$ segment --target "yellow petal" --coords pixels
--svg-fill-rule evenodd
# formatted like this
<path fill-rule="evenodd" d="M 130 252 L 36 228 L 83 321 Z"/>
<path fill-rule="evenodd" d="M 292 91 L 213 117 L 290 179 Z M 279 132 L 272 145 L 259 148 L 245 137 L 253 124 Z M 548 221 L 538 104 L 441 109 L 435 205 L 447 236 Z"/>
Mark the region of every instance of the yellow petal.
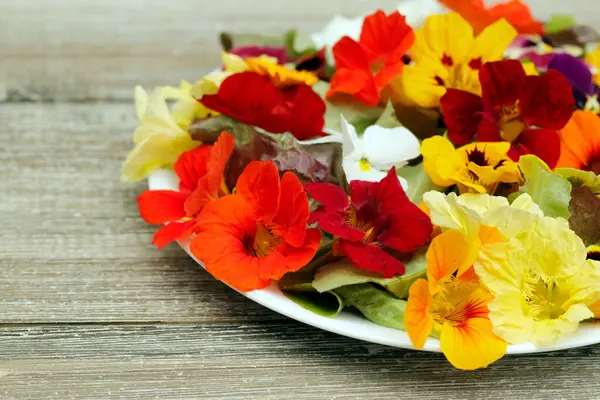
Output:
<path fill-rule="evenodd" d="M 456 183 L 455 177 L 459 174 L 459 170 L 463 167 L 460 157 L 456 152 L 453 145 L 448 139 L 441 136 L 435 136 L 425 139 L 422 143 L 420 151 L 423 157 L 423 167 L 433 183 L 439 186 L 450 186 Z"/>
<path fill-rule="evenodd" d="M 576 331 L 581 321 L 594 317 L 593 312 L 584 304 L 579 303 L 573 305 L 563 314 L 559 317 L 554 319 L 545 319 L 533 321 L 533 331 L 532 335 L 528 340 L 536 346 L 547 346 L 555 344 L 564 337 Z"/>
<path fill-rule="evenodd" d="M 526 250 L 519 241 L 510 241 L 509 242 L 487 243 L 482 247 L 477 259 L 474 264 L 475 271 L 485 286 L 495 295 L 502 293 L 516 291 L 520 294 L 519 289 L 524 281 L 527 268 L 527 259 Z"/>
<path fill-rule="evenodd" d="M 481 218 L 490 211 L 503 207 L 509 207 L 509 202 L 505 197 L 497 196 L 492 196 L 488 194 L 465 194 L 458 196 L 457 201 L 458 204 L 467 208 L 477 213 Z"/>
<path fill-rule="evenodd" d="M 403 105 L 412 107 L 417 106 L 430 109 L 439 107 L 441 98 L 446 92 L 446 87 L 440 84 L 436 79 L 437 76 L 442 82 L 447 82 L 448 72 L 439 62 L 423 60 L 419 65 L 411 65 L 405 66 L 402 74 L 391 83 L 390 87 L 393 101 L 398 102 Z"/>
<path fill-rule="evenodd" d="M 429 284 L 429 291 L 432 295 L 437 293 L 441 290 L 440 284 L 449 279 L 455 273 L 459 276 L 469 269 L 477 258 L 480 244 L 477 238 L 468 240 L 463 234 L 458 231 L 450 230 L 434 238 L 426 254 L 427 264 L 427 277 Z"/>
<path fill-rule="evenodd" d="M 458 64 L 463 63 L 471 48 L 473 46 L 474 36 L 472 27 L 457 13 L 451 13 L 447 14 L 432 15 L 428 17 L 423 27 L 419 28 L 416 32 L 416 36 L 414 44 L 411 50 L 411 56 L 419 65 L 424 59 L 436 60 L 439 64 L 445 55 L 451 58 L 453 64 Z"/>
<path fill-rule="evenodd" d="M 226 71 L 230 73 L 237 73 L 245 71 L 249 68 L 243 58 L 237 55 L 225 52 L 222 52 L 222 62 L 224 66 Z"/>
<path fill-rule="evenodd" d="M 416 349 L 422 349 L 433 328 L 433 319 L 428 310 L 429 304 L 431 300 L 431 295 L 429 294 L 427 281 L 423 279 L 419 279 L 412 284 L 409 291 L 409 295 L 404 314 L 404 319 L 405 329 Z"/>
<path fill-rule="evenodd" d="M 595 67 L 597 71 L 595 75 L 594 76 L 594 82 L 598 85 L 600 85 L 600 46 L 597 46 L 595 50 L 593 51 L 588 53 L 585 58 L 585 61 Z"/>
<path fill-rule="evenodd" d="M 532 336 L 534 320 L 524 314 L 524 304 L 525 300 L 519 289 L 515 287 L 512 291 L 503 293 L 496 296 L 488 305 L 490 311 L 489 318 L 492 323 L 494 333 L 508 342 L 514 344 L 520 344 L 528 342 Z"/>
<path fill-rule="evenodd" d="M 596 319 L 600 318 L 600 300 L 597 301 L 588 308 L 593 312 L 594 316 L 595 320 Z"/>
<path fill-rule="evenodd" d="M 442 351 L 450 363 L 457 368 L 465 370 L 472 370 L 485 367 L 503 357 L 506 351 L 507 343 L 493 333 L 491 322 L 487 319 L 483 318 L 471 318 L 461 324 L 454 326 L 448 322 L 444 323 L 441 330 L 440 341 Z"/>
<path fill-rule="evenodd" d="M 536 67 L 534 63 L 530 61 L 525 61 L 527 62 L 522 62 L 523 69 L 525 70 L 526 75 L 531 76 L 535 76 L 539 75 L 539 74 Z"/>
<path fill-rule="evenodd" d="M 468 55 L 468 60 L 480 59 L 482 63 L 494 61 L 502 60 L 504 53 L 508 47 L 517 36 L 517 31 L 505 19 L 501 19 L 486 27 L 475 39 L 471 50 Z"/>
<path fill-rule="evenodd" d="M 138 127 L 135 131 L 133 141 L 137 144 L 145 140 L 149 137 L 155 134 L 161 134 L 173 137 L 185 137 L 190 135 L 186 131 L 176 124 L 172 117 L 162 92 L 162 88 L 156 88 L 149 97 L 147 107 Z"/>
<path fill-rule="evenodd" d="M 470 238 L 477 236 L 480 223 L 480 216 L 476 213 L 466 207 L 462 206 L 458 203 L 458 198 L 455 193 L 447 195 L 435 191 L 431 191 L 423 194 L 423 199 L 430 211 L 430 217 L 434 225 L 438 226 L 445 230 L 451 229 L 461 232 L 465 237 Z"/>
<path fill-rule="evenodd" d="M 123 165 L 122 170 L 121 180 L 125 182 L 137 181 L 145 178 L 156 169 L 162 167 L 171 167 L 183 152 L 197 147 L 200 143 L 192 140 L 190 136 L 178 138 L 174 138 L 166 134 L 159 133 L 148 137 L 136 145 L 134 149 L 129 153 L 126 160 Z"/>
<path fill-rule="evenodd" d="M 146 91 L 140 86 L 136 86 L 134 90 L 134 96 L 137 119 L 141 121 L 145 113 L 148 106 L 148 95 Z"/>

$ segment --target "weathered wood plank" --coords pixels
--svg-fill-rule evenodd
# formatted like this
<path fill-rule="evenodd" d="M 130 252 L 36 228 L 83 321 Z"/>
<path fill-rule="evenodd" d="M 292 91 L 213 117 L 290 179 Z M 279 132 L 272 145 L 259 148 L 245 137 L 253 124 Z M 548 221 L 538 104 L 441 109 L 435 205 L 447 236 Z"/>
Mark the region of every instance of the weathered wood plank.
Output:
<path fill-rule="evenodd" d="M 215 1 L 181 0 L 166 2 L 162 0 L 109 0 L 101 2 L 86 0 L 59 0 L 48 2 L 34 0 L 0 1 L 0 94 L 0 99 L 57 100 L 131 100 L 133 86 L 137 84 L 148 86 L 177 83 L 181 79 L 193 80 L 219 63 L 218 31 L 280 33 L 295 27 L 304 32 L 311 32 L 321 29 L 335 12 L 349 16 L 359 15 L 376 7 L 392 9 L 400 0 L 381 0 L 376 3 L 360 0 L 320 0 L 286 1 L 256 0 L 250 1 L 228 0 Z M 537 17 L 545 19 L 552 13 L 573 13 L 582 22 L 600 27 L 600 16 L 596 0 L 528 0 Z"/>
<path fill-rule="evenodd" d="M 600 346 L 529 356 L 507 357 L 485 370 L 467 372 L 454 370 L 441 355 L 401 350 L 365 343 L 331 334 L 297 323 L 249 323 L 244 325 L 86 326 L 0 328 L 0 398 L 43 398 L 50 399 L 119 397 L 123 398 L 296 399 L 414 398 L 423 399 L 594 399 L 600 390 Z"/>
<path fill-rule="evenodd" d="M 128 104 L 5 104 L 0 107 L 0 184 L 3 199 L 0 206 L 0 323 L 31 322 L 148 321 L 230 321 L 280 319 L 284 318 L 247 300 L 211 277 L 174 245 L 161 252 L 150 245 L 154 228 L 145 224 L 139 217 L 135 198 L 145 187 L 144 183 L 129 185 L 119 182 L 119 167 L 130 146 L 131 133 L 136 123 L 132 106 Z"/>

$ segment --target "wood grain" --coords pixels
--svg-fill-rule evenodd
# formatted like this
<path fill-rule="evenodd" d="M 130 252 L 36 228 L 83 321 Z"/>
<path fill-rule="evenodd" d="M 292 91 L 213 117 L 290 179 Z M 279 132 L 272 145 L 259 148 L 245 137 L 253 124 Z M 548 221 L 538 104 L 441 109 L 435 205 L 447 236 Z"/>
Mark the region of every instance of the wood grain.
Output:
<path fill-rule="evenodd" d="M 306 33 L 322 27 L 333 13 L 355 16 L 376 6 L 391 9 L 397 1 L 331 0 L 278 1 L 264 0 L 106 0 L 101 2 L 89 0 L 0 0 L 0 399 L 28 399 L 112 398 L 295 399 L 415 398 L 430 399 L 600 399 L 600 346 L 540 355 L 508 357 L 485 370 L 470 373 L 453 370 L 441 355 L 399 350 L 353 340 L 302 325 L 259 306 L 211 278 L 174 245 L 160 252 L 149 245 L 154 229 L 140 221 L 134 199 L 145 187 L 144 183 L 129 185 L 118 182 L 120 165 L 130 147 L 131 135 L 136 123 L 131 98 L 134 84 L 152 86 L 196 78 L 219 62 L 219 51 L 216 36 L 219 31 L 280 33 L 295 26 Z M 545 18 L 553 11 L 575 13 L 580 20 L 600 27 L 598 0 L 531 0 L 535 14 Z"/>
<path fill-rule="evenodd" d="M 0 329 L 0 355 L 4 360 L 4 365 L 0 364 L 0 397 L 10 398 L 39 397 L 62 399 L 69 398 L 115 398 L 290 399 L 348 399 L 367 398 L 380 399 L 399 398 L 433 400 L 446 399 L 597 399 L 600 388 L 598 365 L 600 361 L 600 348 L 594 347 L 530 356 L 507 357 L 485 370 L 469 372 L 455 370 L 439 355 L 388 348 L 342 337 L 294 322 L 272 323 L 251 322 L 243 325 L 186 325 L 29 327 Z"/>

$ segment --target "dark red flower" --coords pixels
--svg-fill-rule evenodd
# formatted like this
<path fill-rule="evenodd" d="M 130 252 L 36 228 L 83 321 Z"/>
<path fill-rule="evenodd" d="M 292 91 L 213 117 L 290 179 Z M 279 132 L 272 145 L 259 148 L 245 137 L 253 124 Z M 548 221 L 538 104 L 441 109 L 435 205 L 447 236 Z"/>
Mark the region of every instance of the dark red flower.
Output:
<path fill-rule="evenodd" d="M 550 70 L 539 76 L 527 76 L 520 62 L 515 60 L 488 62 L 482 66 L 479 75 L 482 88 L 482 98 L 465 91 L 450 88 L 441 100 L 442 111 L 448 130 L 448 136 L 456 145 L 463 145 L 471 141 L 474 137 L 481 142 L 508 141 L 512 143 L 509 155 L 515 162 L 522 154 L 533 154 L 541 158 L 553 169 L 560 155 L 560 140 L 557 131 L 566 125 L 572 115 L 575 103 L 568 80 L 558 72 Z"/>
<path fill-rule="evenodd" d="M 395 168 L 391 169 L 386 177 L 379 182 L 350 181 L 350 199 L 340 187 L 330 184 L 312 183 L 305 185 L 307 192 L 322 205 L 312 213 L 308 223 L 317 223 L 321 229 L 335 236 L 335 251 L 346 256 L 359 268 L 377 272 L 388 278 L 405 272 L 404 265 L 385 251 L 385 247 L 404 253 L 412 252 L 423 245 L 429 240 L 433 228 L 429 217 L 408 199 L 397 178 Z"/>
<path fill-rule="evenodd" d="M 210 109 L 249 125 L 257 126 L 271 133 L 283 133 L 288 131 L 301 140 L 323 135 L 324 117 L 326 107 L 324 101 L 308 85 L 300 84 L 284 89 L 277 88 L 271 81 L 269 77 L 253 72 L 242 72 L 230 76 L 223 81 L 217 94 L 211 95 L 204 95 L 199 101 L 205 106 Z"/>
<path fill-rule="evenodd" d="M 165 224 L 155 234 L 153 238 L 153 244 L 160 248 L 175 240 L 184 238 L 192 234 L 196 225 L 195 217 L 199 214 L 205 204 L 228 193 L 228 189 L 224 184 L 223 173 L 234 146 L 234 140 L 233 135 L 223 132 L 214 145 L 202 145 L 195 149 L 182 153 L 174 165 L 174 170 L 180 180 L 179 191 L 167 190 L 145 190 L 137 199 L 140 214 L 143 220 L 150 224 Z"/>

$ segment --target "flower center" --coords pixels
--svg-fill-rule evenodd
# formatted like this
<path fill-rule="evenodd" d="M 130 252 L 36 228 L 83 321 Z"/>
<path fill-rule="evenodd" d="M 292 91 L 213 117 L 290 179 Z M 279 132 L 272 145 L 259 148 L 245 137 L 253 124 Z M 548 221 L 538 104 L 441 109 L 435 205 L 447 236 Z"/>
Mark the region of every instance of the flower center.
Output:
<path fill-rule="evenodd" d="M 588 260 L 600 261 L 600 249 L 596 249 L 598 250 L 592 250 L 588 251 L 586 260 L 587 259 Z"/>
<path fill-rule="evenodd" d="M 489 162 L 487 158 L 486 159 L 485 151 L 483 150 L 479 150 L 479 149 L 475 147 L 474 149 L 469 152 L 467 152 L 467 157 L 469 162 L 473 162 L 475 164 L 482 167 L 489 166 Z"/>
<path fill-rule="evenodd" d="M 473 59 L 469 62 L 469 67 L 473 69 L 478 70 L 481 68 L 482 64 L 482 59 L 480 56 L 479 58 Z"/>
<path fill-rule="evenodd" d="M 550 281 L 546 282 L 538 276 L 529 275 L 526 279 L 523 291 L 525 298 L 526 313 L 535 320 L 557 319 L 566 312 L 562 309 L 562 305 L 568 300 L 568 293 L 561 289 L 558 283 Z"/>
<path fill-rule="evenodd" d="M 598 99 L 598 95 L 596 93 L 595 95 L 587 97 L 587 101 L 584 107 L 584 110 L 593 112 L 597 114 L 600 114 L 600 103 Z"/>
<path fill-rule="evenodd" d="M 356 209 L 351 205 L 345 212 L 344 218 L 347 223 L 352 226 L 366 233 L 362 241 L 366 243 L 369 243 L 373 241 L 376 235 L 374 225 L 371 219 L 359 218 Z"/>
<path fill-rule="evenodd" d="M 446 66 L 451 67 L 454 65 L 452 57 L 444 53 L 441 59 L 442 64 Z"/>
<path fill-rule="evenodd" d="M 359 168 L 363 171 L 369 171 L 371 170 L 371 166 L 369 162 L 366 158 L 365 159 L 364 157 L 359 160 Z"/>
<path fill-rule="evenodd" d="M 517 139 L 517 138 L 524 129 L 525 125 L 521 119 L 519 110 L 517 102 L 513 106 L 504 107 L 500 110 L 499 121 L 500 129 L 502 138 L 507 141 L 512 142 Z"/>
<path fill-rule="evenodd" d="M 591 171 L 598 175 L 600 174 L 600 154 L 596 154 L 595 156 L 591 157 L 586 166 L 585 167 L 586 170 Z"/>
<path fill-rule="evenodd" d="M 260 258 L 260 257 L 264 257 L 271 253 L 275 247 L 276 247 L 281 243 L 281 239 L 274 237 L 270 230 L 261 223 L 258 223 L 256 233 L 253 241 L 246 241 L 246 249 L 248 253 Z"/>
<path fill-rule="evenodd" d="M 467 303 L 467 299 L 477 286 L 469 282 L 465 282 L 457 279 L 453 276 L 446 282 L 442 284 L 442 290 L 433 297 L 429 310 L 435 322 L 441 325 L 445 322 L 447 322 L 454 326 L 459 325 L 468 318 L 470 309 Z"/>
<path fill-rule="evenodd" d="M 378 59 L 370 65 L 370 69 L 372 73 L 372 74 L 376 74 L 380 72 L 383 68 L 384 67 L 384 63 L 383 60 L 379 59 Z"/>

